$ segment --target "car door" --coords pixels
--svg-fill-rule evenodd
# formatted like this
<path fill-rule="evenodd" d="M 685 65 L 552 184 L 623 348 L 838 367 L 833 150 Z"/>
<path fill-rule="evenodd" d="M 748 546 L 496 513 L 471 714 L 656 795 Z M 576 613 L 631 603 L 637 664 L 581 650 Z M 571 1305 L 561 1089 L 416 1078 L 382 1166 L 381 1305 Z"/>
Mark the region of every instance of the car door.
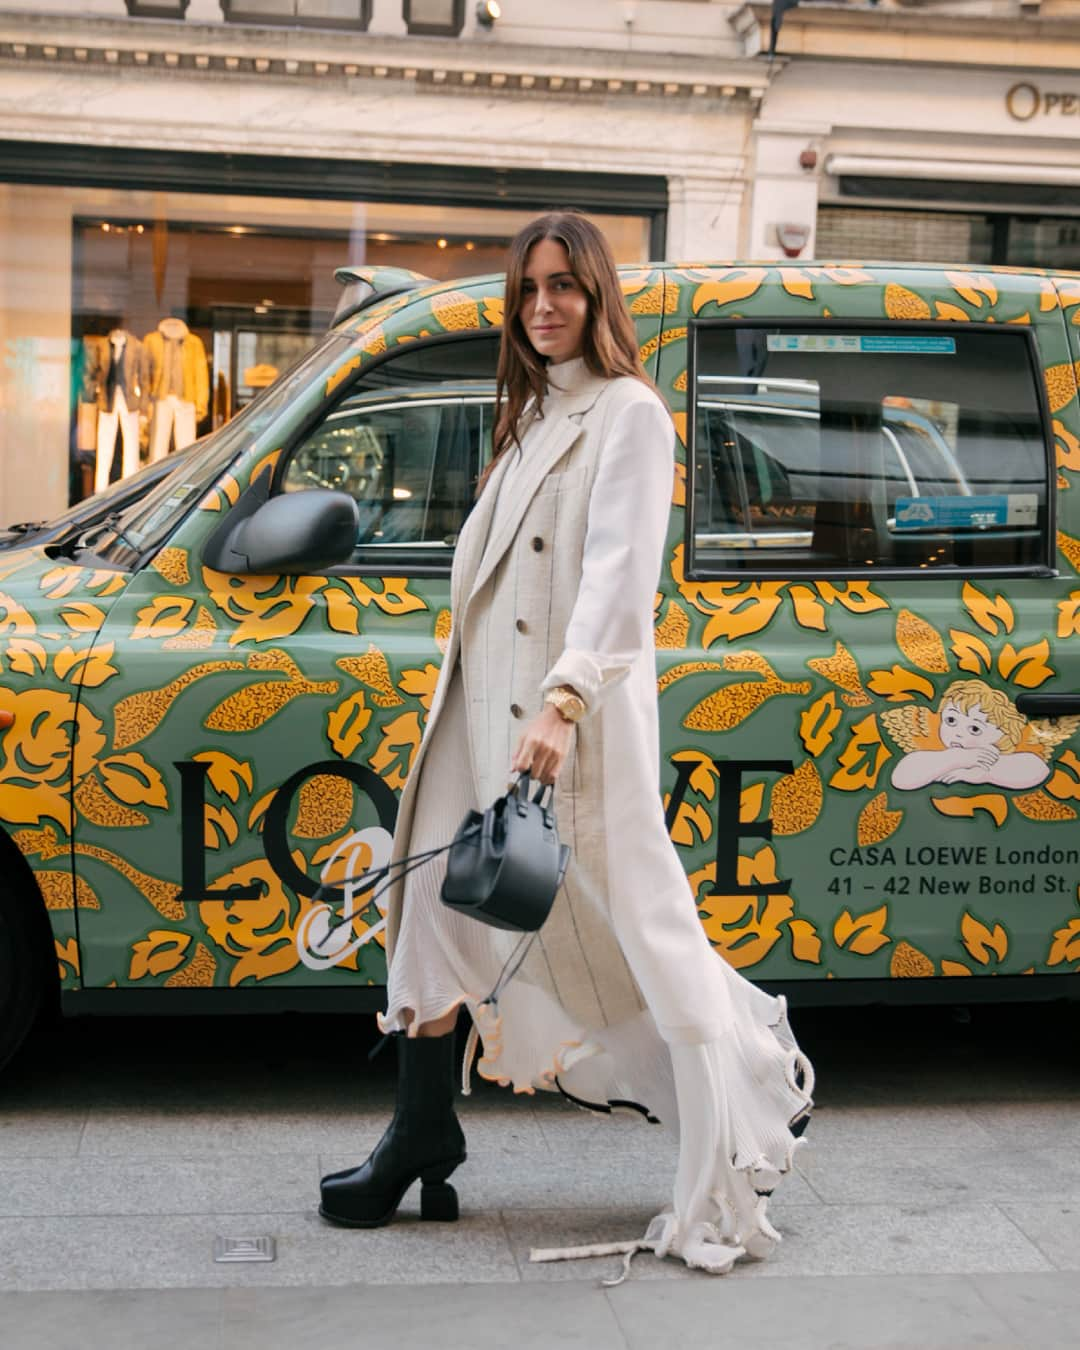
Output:
<path fill-rule="evenodd" d="M 1055 471 L 1050 416 L 1076 418 L 1076 385 L 1060 308 L 1041 301 L 1038 279 L 907 269 L 804 268 L 675 269 L 668 274 L 668 323 L 687 332 L 661 350 L 660 389 L 687 418 L 686 529 L 672 550 L 670 582 L 659 631 L 683 639 L 661 653 L 661 705 L 669 823 L 685 858 L 709 937 L 736 965 L 773 979 L 1004 975 L 1067 970 L 1080 866 L 1076 822 L 1080 777 L 1080 719 L 1038 717 L 1039 697 L 1077 690 L 1075 530 L 1055 538 Z M 1058 441 L 1070 452 L 1070 421 Z"/>

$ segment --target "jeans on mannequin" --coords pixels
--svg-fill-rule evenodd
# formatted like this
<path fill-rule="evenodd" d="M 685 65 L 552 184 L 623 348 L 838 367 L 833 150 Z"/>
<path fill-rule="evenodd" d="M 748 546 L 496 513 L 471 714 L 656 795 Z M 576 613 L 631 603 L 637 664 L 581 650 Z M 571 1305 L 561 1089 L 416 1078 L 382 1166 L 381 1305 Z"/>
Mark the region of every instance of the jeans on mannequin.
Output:
<path fill-rule="evenodd" d="M 122 443 L 121 477 L 127 477 L 139 468 L 139 417 L 137 411 L 129 411 L 123 389 L 116 389 L 112 411 L 104 411 L 99 414 L 97 428 L 94 487 L 95 494 L 109 486 L 118 433 Z"/>
<path fill-rule="evenodd" d="M 151 461 L 159 460 L 169 453 L 171 438 L 176 450 L 183 449 L 196 439 L 195 433 L 196 423 L 194 403 L 180 399 L 175 395 L 167 395 L 155 403 L 151 425 L 149 457 Z"/>

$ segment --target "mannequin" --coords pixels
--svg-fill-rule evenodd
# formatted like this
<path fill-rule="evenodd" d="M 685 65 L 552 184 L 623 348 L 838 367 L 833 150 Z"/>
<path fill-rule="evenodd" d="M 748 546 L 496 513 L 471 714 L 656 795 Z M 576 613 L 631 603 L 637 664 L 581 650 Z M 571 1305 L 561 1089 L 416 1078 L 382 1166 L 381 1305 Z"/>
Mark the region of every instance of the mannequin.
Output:
<path fill-rule="evenodd" d="M 118 433 L 122 444 L 122 456 L 119 477 L 126 477 L 135 472 L 139 465 L 140 416 L 145 415 L 147 380 L 147 362 L 145 348 L 134 335 L 122 328 L 110 331 L 104 356 L 107 362 L 103 384 L 103 406 L 98 418 L 94 491 L 101 492 L 115 476 L 112 472 Z"/>
<path fill-rule="evenodd" d="M 181 318 L 162 318 L 155 330 L 147 335 L 144 341 L 149 360 L 151 396 L 154 402 L 150 434 L 150 460 L 162 459 L 172 448 L 180 450 L 196 439 L 196 424 L 206 416 L 209 398 L 209 370 L 204 343 Z"/>

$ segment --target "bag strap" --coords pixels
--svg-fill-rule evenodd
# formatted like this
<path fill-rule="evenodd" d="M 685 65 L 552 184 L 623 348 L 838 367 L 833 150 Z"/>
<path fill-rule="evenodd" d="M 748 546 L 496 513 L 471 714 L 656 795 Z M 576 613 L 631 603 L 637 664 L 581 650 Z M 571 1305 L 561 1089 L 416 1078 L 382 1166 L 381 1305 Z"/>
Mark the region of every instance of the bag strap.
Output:
<path fill-rule="evenodd" d="M 545 823 L 551 828 L 554 824 L 554 785 L 537 783 L 535 795 L 528 797 L 533 781 L 528 770 L 522 770 L 507 792 L 514 793 L 518 801 L 518 814 L 522 816 L 526 815 L 525 804 L 531 800 L 532 804 L 540 806 L 545 816 Z"/>
<path fill-rule="evenodd" d="M 345 877 L 342 883 L 358 885 L 366 881 L 375 887 L 367 904 L 374 903 L 389 887 L 398 883 L 408 874 L 460 844 L 478 844 L 481 826 L 478 822 L 445 845 L 413 855 L 408 855 L 380 868 Z M 354 913 L 329 926 L 317 946 L 322 946 L 334 932 L 352 922 L 356 917 Z M 330 887 L 319 885 L 312 897 L 312 903 L 319 903 L 323 894 Z"/>

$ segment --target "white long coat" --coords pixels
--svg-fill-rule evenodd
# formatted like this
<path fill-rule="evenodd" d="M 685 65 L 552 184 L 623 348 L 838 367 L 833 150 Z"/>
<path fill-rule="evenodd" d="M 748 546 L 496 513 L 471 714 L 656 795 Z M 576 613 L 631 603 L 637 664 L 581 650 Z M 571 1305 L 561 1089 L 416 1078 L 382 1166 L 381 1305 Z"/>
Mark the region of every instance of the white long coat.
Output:
<path fill-rule="evenodd" d="M 658 721 L 653 616 L 655 593 L 667 537 L 672 493 L 674 432 L 669 414 L 654 390 L 638 379 L 596 379 L 578 367 L 576 379 L 525 437 L 526 457 L 509 480 L 514 496 L 494 509 L 514 451 L 498 464 L 459 539 L 452 576 L 452 631 L 425 733 L 400 803 L 393 858 L 409 853 L 417 786 L 444 708 L 451 675 L 460 661 L 474 777 L 481 807 L 505 790 L 513 750 L 528 720 L 541 710 L 544 689 L 567 683 L 582 696 L 588 708 L 556 787 L 556 811 L 560 837 L 572 847 L 572 867 L 541 938 L 563 1007 L 580 1027 L 613 1026 L 647 1005 L 665 1041 L 700 1044 L 724 1036 L 732 1014 L 714 954 L 701 928 L 690 888 L 666 829 L 659 791 Z M 388 952 L 391 956 L 400 921 L 403 886 L 389 894 Z"/>

